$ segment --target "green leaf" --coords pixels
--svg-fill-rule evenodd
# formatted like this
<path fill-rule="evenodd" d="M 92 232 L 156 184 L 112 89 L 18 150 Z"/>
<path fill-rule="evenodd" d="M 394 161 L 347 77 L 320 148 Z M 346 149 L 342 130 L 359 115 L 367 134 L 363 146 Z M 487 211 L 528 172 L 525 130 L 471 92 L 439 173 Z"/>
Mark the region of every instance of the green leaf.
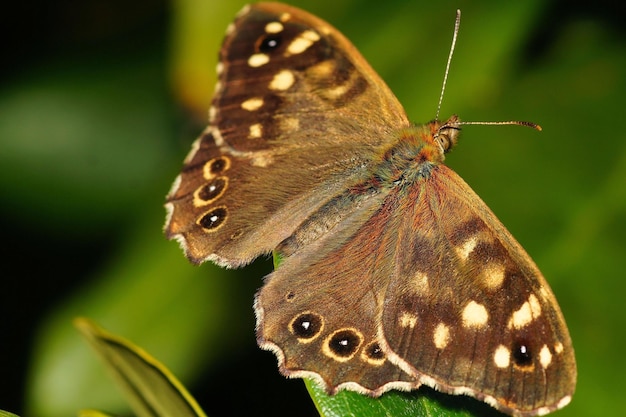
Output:
<path fill-rule="evenodd" d="M 349 391 L 342 391 L 333 396 L 328 396 L 319 385 L 309 379 L 304 381 L 317 409 L 322 417 L 343 417 L 347 416 L 378 417 L 440 417 L 503 416 L 503 414 L 487 405 L 467 396 L 453 396 L 440 393 L 426 387 L 411 392 L 391 391 L 378 398 L 373 398 Z"/>
<path fill-rule="evenodd" d="M 101 366 L 94 360 L 86 346 L 71 326 L 72 319 L 78 316 L 87 316 L 131 338 L 140 345 L 147 347 L 187 383 L 194 380 L 209 363 L 216 363 L 225 352 L 236 348 L 245 335 L 252 331 L 252 326 L 228 326 L 225 316 L 242 323 L 247 310 L 239 311 L 233 301 L 236 297 L 232 285 L 240 280 L 236 280 L 223 269 L 211 266 L 199 268 L 189 265 L 176 245 L 166 241 L 159 229 L 162 214 L 158 200 L 152 204 L 155 208 L 136 228 L 133 236 L 128 237 L 127 244 L 114 259 L 100 269 L 89 285 L 85 285 L 42 323 L 35 345 L 26 401 L 27 409 L 25 414 L 46 417 L 67 415 L 85 407 L 103 409 L 118 414 L 126 414 L 127 405 L 105 377 Z M 230 337 L 219 342 L 226 331 Z"/>
<path fill-rule="evenodd" d="M 122 338 L 107 332 L 88 319 L 79 318 L 75 320 L 75 325 L 97 353 L 122 389 L 135 413 L 140 417 L 206 417 L 204 413 L 195 400 L 171 372 L 163 365 L 145 351 Z M 83 415 L 93 415 L 102 413 L 87 409 Z"/>

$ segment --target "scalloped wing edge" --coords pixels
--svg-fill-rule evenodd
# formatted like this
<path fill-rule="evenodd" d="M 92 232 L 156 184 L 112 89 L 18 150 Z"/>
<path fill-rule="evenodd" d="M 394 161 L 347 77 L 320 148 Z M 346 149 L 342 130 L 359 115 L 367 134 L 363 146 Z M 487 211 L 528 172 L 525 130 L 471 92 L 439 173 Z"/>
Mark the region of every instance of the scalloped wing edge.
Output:
<path fill-rule="evenodd" d="M 424 385 L 440 392 L 451 395 L 463 395 L 471 397 L 483 402 L 500 411 L 518 417 L 543 416 L 560 409 L 569 404 L 572 399 L 571 395 L 564 396 L 555 406 L 545 406 L 529 411 L 519 411 L 505 405 L 495 397 L 465 386 L 450 386 L 430 376 L 421 373 L 405 361 L 389 347 L 381 327 L 379 325 L 378 336 L 379 342 L 389 361 L 398 367 L 404 372 L 416 378 L 416 382 L 390 382 L 383 385 L 374 390 L 370 390 L 355 382 L 350 381 L 342 383 L 334 387 L 328 384 L 319 373 L 305 370 L 290 370 L 285 365 L 285 356 L 283 350 L 276 344 L 265 339 L 262 334 L 264 311 L 256 294 L 253 305 L 256 318 L 256 327 L 257 343 L 261 349 L 271 351 L 276 356 L 280 373 L 288 378 L 304 378 L 312 380 L 321 387 L 329 395 L 334 395 L 343 390 L 351 391 L 376 398 L 391 390 L 409 392 L 415 390 Z"/>

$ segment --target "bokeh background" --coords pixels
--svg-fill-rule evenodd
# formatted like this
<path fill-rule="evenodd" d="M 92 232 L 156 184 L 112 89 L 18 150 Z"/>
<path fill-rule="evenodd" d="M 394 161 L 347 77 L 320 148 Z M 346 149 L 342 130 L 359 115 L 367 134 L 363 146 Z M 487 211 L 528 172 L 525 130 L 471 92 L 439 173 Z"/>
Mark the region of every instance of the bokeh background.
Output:
<path fill-rule="evenodd" d="M 267 258 L 244 270 L 226 271 L 210 265 L 191 267 L 175 243 L 164 240 L 161 230 L 164 218 L 163 199 L 190 145 L 204 125 L 215 78 L 216 57 L 224 30 L 244 1 L 84 0 L 35 1 L 3 4 L 3 64 L 0 68 L 0 213 L 2 281 L 0 292 L 0 408 L 27 416 L 71 416 L 80 408 L 93 407 L 128 415 L 123 400 L 98 361 L 70 324 L 73 316 L 86 316 L 139 344 L 171 368 L 191 390 L 210 417 L 249 414 L 252 406 L 258 415 L 317 415 L 300 380 L 286 380 L 278 374 L 274 356 L 255 347 L 252 298 L 272 264 Z M 573 402 L 556 416 L 624 415 L 626 379 L 624 295 L 626 291 L 626 144 L 623 123 L 626 119 L 626 50 L 623 1 L 600 0 L 583 2 L 533 0 L 517 2 L 447 0 L 442 2 L 302 0 L 292 2 L 326 19 L 345 33 L 389 84 L 416 123 L 434 118 L 456 7 L 463 11 L 460 33 L 441 116 L 457 113 L 465 120 L 530 120 L 543 125 L 543 133 L 517 127 L 468 126 L 448 163 L 476 190 L 538 263 L 559 299 L 573 338 L 579 366 L 578 389 Z"/>

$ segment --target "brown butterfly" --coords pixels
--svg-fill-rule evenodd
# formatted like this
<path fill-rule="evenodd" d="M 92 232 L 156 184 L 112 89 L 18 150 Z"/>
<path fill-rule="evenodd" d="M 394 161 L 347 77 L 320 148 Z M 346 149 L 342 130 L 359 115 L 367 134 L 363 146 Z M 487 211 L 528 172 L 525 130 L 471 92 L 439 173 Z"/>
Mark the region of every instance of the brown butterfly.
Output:
<path fill-rule="evenodd" d="M 456 116 L 420 125 L 411 124 L 396 97 L 349 41 L 327 23 L 299 9 L 275 3 L 260 3 L 244 8 L 229 28 L 220 53 L 219 80 L 210 112 L 210 125 L 196 142 L 167 198 L 166 236 L 178 240 L 194 264 L 209 260 L 226 267 L 241 267 L 262 254 L 277 251 L 283 263 L 268 277 L 255 299 L 258 345 L 276 353 L 283 375 L 314 378 L 332 394 L 343 388 L 378 397 L 389 389 L 412 390 L 423 384 L 447 393 L 471 395 L 509 414 L 523 416 L 542 415 L 568 404 L 575 388 L 576 368 L 571 340 L 555 297 L 535 264 L 490 210 L 457 174 L 443 164 L 445 153 L 456 143 L 461 123 Z"/>

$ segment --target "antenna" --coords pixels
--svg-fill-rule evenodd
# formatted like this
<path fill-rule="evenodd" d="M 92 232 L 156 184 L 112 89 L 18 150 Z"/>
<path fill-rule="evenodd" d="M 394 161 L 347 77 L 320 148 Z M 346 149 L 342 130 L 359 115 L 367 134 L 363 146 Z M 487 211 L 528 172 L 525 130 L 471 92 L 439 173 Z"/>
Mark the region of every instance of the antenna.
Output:
<path fill-rule="evenodd" d="M 542 127 L 539 125 L 532 122 L 524 121 L 494 121 L 490 122 L 470 121 L 458 121 L 456 125 L 516 125 L 528 127 L 532 128 L 539 131 L 542 131 Z"/>
<path fill-rule="evenodd" d="M 435 120 L 439 120 L 439 115 L 442 102 L 446 86 L 448 75 L 452 57 L 453 56 L 460 24 L 461 11 L 457 8 L 456 14 L 455 25 L 454 29 L 452 42 L 447 62 L 442 86 L 439 100 L 437 108 Z"/>
<path fill-rule="evenodd" d="M 437 108 L 435 120 L 439 120 L 440 110 L 447 82 L 451 61 L 454 53 L 455 47 L 460 25 L 461 11 L 457 8 L 452 43 L 448 57 L 440 96 Z M 467 122 L 461 121 L 455 121 L 455 126 L 464 125 L 516 125 L 529 127 L 541 131 L 542 129 L 540 125 L 531 122 L 523 121 L 501 121 L 487 122 L 471 121 Z"/>

